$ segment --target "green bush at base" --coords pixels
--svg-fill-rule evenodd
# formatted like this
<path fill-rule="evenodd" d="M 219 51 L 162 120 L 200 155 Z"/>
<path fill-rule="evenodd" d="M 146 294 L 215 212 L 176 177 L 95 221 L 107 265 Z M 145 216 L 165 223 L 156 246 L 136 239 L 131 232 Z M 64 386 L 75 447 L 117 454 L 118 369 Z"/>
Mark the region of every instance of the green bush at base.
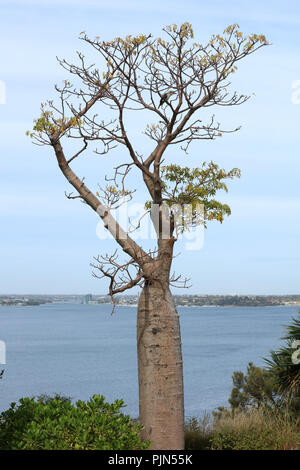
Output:
<path fill-rule="evenodd" d="M 88 402 L 78 401 L 75 406 L 67 399 L 58 396 L 51 398 L 37 400 L 33 398 L 22 398 L 18 404 L 12 403 L 8 410 L 0 414 L 0 450 L 15 450 L 19 449 L 36 450 L 130 450 L 148 449 L 149 443 L 141 441 L 139 435 L 141 426 L 119 411 L 124 405 L 123 400 L 117 400 L 111 404 L 107 403 L 103 396 L 94 395 Z"/>

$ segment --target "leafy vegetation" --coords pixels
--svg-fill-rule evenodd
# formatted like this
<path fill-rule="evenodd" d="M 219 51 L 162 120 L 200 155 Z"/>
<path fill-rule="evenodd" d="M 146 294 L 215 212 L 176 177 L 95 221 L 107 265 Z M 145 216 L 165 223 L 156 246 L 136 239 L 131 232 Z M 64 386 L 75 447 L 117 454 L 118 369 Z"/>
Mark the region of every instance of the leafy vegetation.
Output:
<path fill-rule="evenodd" d="M 211 420 L 211 415 L 206 414 L 201 418 L 191 417 L 186 420 L 185 425 L 185 450 L 210 450 L 214 432 Z"/>
<path fill-rule="evenodd" d="M 299 423 L 296 419 L 292 419 L 290 415 L 285 411 L 267 408 L 263 405 L 258 408 L 253 408 L 249 410 L 238 409 L 233 413 L 225 412 L 217 418 L 214 424 L 214 433 L 211 442 L 211 449 L 222 450 L 291 450 L 300 448 L 300 428 Z"/>
<path fill-rule="evenodd" d="M 88 402 L 78 401 L 74 406 L 70 400 L 59 396 L 52 397 L 26 398 L 21 399 L 18 404 L 12 403 L 9 409 L 0 415 L 0 450 L 6 450 L 114 450 L 138 450 L 148 448 L 149 442 L 141 442 L 139 434 L 142 427 L 120 412 L 125 403 L 120 399 L 111 404 L 107 403 L 103 396 L 94 395 Z"/>
<path fill-rule="evenodd" d="M 265 360 L 268 366 L 268 370 L 273 376 L 279 390 L 289 401 L 291 406 L 295 407 L 300 412 L 300 314 L 298 318 L 293 318 L 291 324 L 286 328 L 288 333 L 281 339 L 285 340 L 285 344 L 277 351 L 271 351 L 271 358 Z"/>
<path fill-rule="evenodd" d="M 232 377 L 233 387 L 230 398 L 228 400 L 233 410 L 238 408 L 242 409 L 257 408 L 261 406 L 270 407 L 280 407 L 281 403 L 281 398 L 278 392 L 278 388 L 276 384 L 276 380 L 272 373 L 263 368 L 257 367 L 253 363 L 249 363 L 247 369 L 247 373 L 245 374 L 241 371 L 234 372 Z"/>

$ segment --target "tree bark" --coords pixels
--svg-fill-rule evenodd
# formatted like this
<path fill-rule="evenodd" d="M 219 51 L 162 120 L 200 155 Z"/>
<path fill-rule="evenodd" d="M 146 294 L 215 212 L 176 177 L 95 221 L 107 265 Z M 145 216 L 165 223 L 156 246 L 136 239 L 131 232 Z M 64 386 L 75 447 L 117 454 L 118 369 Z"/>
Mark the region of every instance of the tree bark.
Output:
<path fill-rule="evenodd" d="M 156 281 L 146 281 L 139 299 L 137 323 L 138 371 L 139 381 L 139 399 L 140 421 L 144 427 L 141 438 L 151 440 L 151 449 L 160 450 L 179 450 L 184 449 L 184 412 L 183 375 L 180 328 L 179 317 L 169 287 L 164 287 L 162 282 Z"/>

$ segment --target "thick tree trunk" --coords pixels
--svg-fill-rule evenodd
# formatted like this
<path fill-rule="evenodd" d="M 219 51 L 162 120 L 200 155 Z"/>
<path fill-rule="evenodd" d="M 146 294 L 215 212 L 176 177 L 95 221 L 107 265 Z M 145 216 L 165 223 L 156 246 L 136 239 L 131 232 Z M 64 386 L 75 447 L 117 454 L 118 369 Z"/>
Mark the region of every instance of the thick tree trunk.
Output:
<path fill-rule="evenodd" d="M 165 450 L 184 449 L 184 407 L 181 341 L 179 318 L 170 290 L 157 281 L 146 281 L 145 285 L 139 299 L 137 327 L 138 361 L 140 421 L 144 427 L 141 438 L 152 440 L 151 449 L 157 450 L 161 449 Z"/>

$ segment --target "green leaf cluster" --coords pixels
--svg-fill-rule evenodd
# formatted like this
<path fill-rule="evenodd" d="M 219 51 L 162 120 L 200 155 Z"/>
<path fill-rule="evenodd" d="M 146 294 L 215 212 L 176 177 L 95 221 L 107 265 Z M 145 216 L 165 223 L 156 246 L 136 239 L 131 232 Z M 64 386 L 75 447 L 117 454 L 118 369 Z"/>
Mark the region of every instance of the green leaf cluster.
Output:
<path fill-rule="evenodd" d="M 142 427 L 131 420 L 129 416 L 122 414 L 119 410 L 125 406 L 123 400 L 115 400 L 112 404 L 106 403 L 104 396 L 94 395 L 88 402 L 78 400 L 74 406 L 70 401 L 60 397 L 44 400 L 37 400 L 33 398 L 21 398 L 18 404 L 12 403 L 9 409 L 0 415 L 0 450 L 37 450 L 41 449 L 50 450 L 131 450 L 146 449 L 150 443 L 140 441 L 139 433 Z"/>
<path fill-rule="evenodd" d="M 206 220 L 216 220 L 222 223 L 226 215 L 230 215 L 231 211 L 229 206 L 218 201 L 214 197 L 219 190 L 229 191 L 224 181 L 227 179 L 240 178 L 240 169 L 234 168 L 229 171 L 221 168 L 212 161 L 208 163 L 204 162 L 201 167 L 191 168 L 173 164 L 162 167 L 161 172 L 163 199 L 168 204 L 191 205 L 196 221 L 206 224 Z M 200 204 L 204 209 L 204 221 L 197 217 L 197 208 Z"/>

